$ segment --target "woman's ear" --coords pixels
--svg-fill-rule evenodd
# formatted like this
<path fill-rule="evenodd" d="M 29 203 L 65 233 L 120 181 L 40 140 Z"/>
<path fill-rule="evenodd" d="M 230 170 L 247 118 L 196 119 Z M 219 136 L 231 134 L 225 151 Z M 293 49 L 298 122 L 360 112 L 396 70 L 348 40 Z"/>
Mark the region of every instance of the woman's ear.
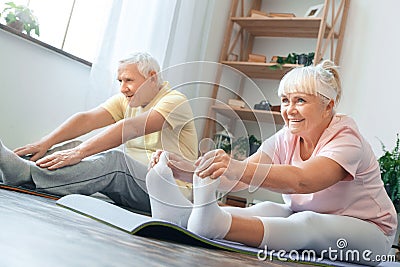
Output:
<path fill-rule="evenodd" d="M 334 110 L 335 103 L 333 99 L 331 99 L 325 109 L 326 109 L 326 111 L 329 115 L 333 113 L 333 108 Z"/>

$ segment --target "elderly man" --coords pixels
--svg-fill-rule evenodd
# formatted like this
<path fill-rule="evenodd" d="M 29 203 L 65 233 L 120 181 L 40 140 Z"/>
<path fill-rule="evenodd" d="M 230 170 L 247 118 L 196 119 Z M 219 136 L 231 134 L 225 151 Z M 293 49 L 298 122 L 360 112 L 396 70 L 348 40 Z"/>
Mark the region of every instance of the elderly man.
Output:
<path fill-rule="evenodd" d="M 160 67 L 156 60 L 147 53 L 135 53 L 119 62 L 118 75 L 121 93 L 114 96 L 98 107 L 88 111 L 75 114 L 52 132 L 37 142 L 11 151 L 0 142 L 0 169 L 3 174 L 3 183 L 13 185 L 33 184 L 37 190 L 59 195 L 77 193 L 89 195 L 98 192 L 105 194 L 118 204 L 149 212 L 150 210 L 149 197 L 144 190 L 148 163 L 152 153 L 158 149 L 168 150 L 193 160 L 197 157 L 197 138 L 192 111 L 186 97 L 175 90 L 170 90 L 168 83 L 163 81 L 159 73 Z M 73 148 L 63 150 L 44 156 L 49 149 L 56 144 L 73 139 L 108 125 L 107 129 Z M 191 184 L 180 183 L 182 191 L 190 198 Z M 115 148 L 126 142 L 127 153 L 125 154 Z M 30 160 L 24 160 L 20 156 L 30 155 Z"/>

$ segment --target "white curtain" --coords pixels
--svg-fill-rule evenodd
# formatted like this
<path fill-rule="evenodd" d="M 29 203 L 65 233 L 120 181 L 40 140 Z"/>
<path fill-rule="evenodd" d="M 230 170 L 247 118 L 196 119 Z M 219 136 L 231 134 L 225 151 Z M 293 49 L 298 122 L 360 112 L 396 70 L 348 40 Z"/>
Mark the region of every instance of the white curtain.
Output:
<path fill-rule="evenodd" d="M 176 6 L 178 0 L 113 0 L 113 3 L 104 32 L 101 44 L 99 44 L 98 54 L 93 63 L 91 71 L 91 77 L 92 89 L 88 96 L 87 105 L 91 107 L 95 106 L 101 103 L 110 96 L 116 93 L 118 89 L 118 85 L 116 80 L 118 60 L 130 53 L 138 51 L 145 51 L 150 53 L 159 60 L 160 65 L 163 64 Z"/>
<path fill-rule="evenodd" d="M 157 58 L 162 69 L 170 69 L 178 64 L 196 61 L 218 61 L 219 53 L 231 0 L 113 0 L 113 2 L 103 40 L 99 46 L 98 55 L 93 63 L 91 74 L 92 87 L 86 101 L 88 108 L 96 106 L 118 91 L 118 84 L 116 79 L 117 61 L 124 55 L 137 51 L 147 51 Z M 207 115 L 210 102 L 198 101 L 200 98 L 204 99 L 210 96 L 212 87 L 199 84 L 179 88 L 190 100 L 195 116 L 203 116 Z M 172 86 L 178 85 L 189 78 L 194 80 L 205 75 L 210 77 L 201 66 L 188 64 L 187 67 L 178 67 L 168 73 L 164 72 L 166 80 L 170 81 Z M 199 137 L 201 135 L 204 121 L 196 120 L 196 125 Z M 208 64 L 205 68 L 212 72 Z"/>
<path fill-rule="evenodd" d="M 98 54 L 93 63 L 91 74 L 92 89 L 89 94 L 86 102 L 90 108 L 101 103 L 107 98 L 117 92 L 118 86 L 116 79 L 117 62 L 123 56 L 136 51 L 147 51 L 157 58 L 162 68 L 166 68 L 176 64 L 192 61 L 211 60 L 206 58 L 206 51 L 212 26 L 212 17 L 216 15 L 214 9 L 217 1 L 213 0 L 114 0 L 103 36 L 103 40 L 99 45 Z M 193 92 L 190 97 L 195 97 L 197 93 Z M 216 61 L 218 57 L 211 59 Z M 224 1 L 229 4 L 229 0 Z"/>
<path fill-rule="evenodd" d="M 192 61 L 206 60 L 205 56 L 210 33 L 212 26 L 212 18 L 214 14 L 214 9 L 216 4 L 216 0 L 178 0 L 177 5 L 175 10 L 174 23 L 170 34 L 168 48 L 165 60 L 164 68 L 177 64 Z"/>

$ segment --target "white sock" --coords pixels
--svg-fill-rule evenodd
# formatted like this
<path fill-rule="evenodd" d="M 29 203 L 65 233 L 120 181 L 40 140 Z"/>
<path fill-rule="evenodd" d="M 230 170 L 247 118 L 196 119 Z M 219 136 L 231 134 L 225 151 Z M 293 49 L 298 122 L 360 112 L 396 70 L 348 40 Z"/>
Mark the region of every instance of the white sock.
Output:
<path fill-rule="evenodd" d="M 31 176 L 30 167 L 35 163 L 23 159 L 16 154 L 12 151 L 5 147 L 0 140 L 0 169 L 3 174 L 3 181 L 5 184 L 16 185 L 20 185 L 32 181 Z"/>
<path fill-rule="evenodd" d="M 192 210 L 192 204 L 188 199 L 184 197 L 175 181 L 172 171 L 167 165 L 167 153 L 163 152 L 160 156 L 159 162 L 149 171 L 146 177 L 146 183 L 151 205 L 152 217 L 155 218 L 169 221 L 186 228 L 189 217 Z"/>
<path fill-rule="evenodd" d="M 208 177 L 203 179 L 194 174 L 193 176 L 194 198 L 194 206 L 188 222 L 188 230 L 205 237 L 212 239 L 219 239 L 224 238 L 230 229 L 232 218 L 231 214 L 225 211 L 218 206 L 216 195 L 216 191 L 219 184 L 219 179 L 212 179 Z"/>

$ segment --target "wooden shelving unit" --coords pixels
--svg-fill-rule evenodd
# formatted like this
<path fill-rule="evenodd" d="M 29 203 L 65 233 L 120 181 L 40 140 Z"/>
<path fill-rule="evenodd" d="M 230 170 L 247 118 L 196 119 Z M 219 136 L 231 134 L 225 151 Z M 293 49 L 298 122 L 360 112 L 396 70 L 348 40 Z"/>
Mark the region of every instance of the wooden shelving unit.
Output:
<path fill-rule="evenodd" d="M 216 112 L 221 114 L 227 117 L 232 118 L 236 117 L 242 120 L 247 121 L 255 121 L 271 123 L 278 124 L 283 124 L 284 122 L 280 113 L 280 112 L 273 111 L 259 110 L 255 110 L 244 108 L 229 107 L 221 105 L 213 105 L 211 108 Z"/>
<path fill-rule="evenodd" d="M 266 63 L 248 62 L 248 55 L 252 52 L 254 44 L 257 38 L 267 37 L 286 38 L 312 38 L 316 40 L 314 64 L 319 63 L 324 56 L 329 53 L 329 58 L 337 64 L 339 63 L 350 0 L 325 0 L 321 17 L 266 17 L 258 18 L 250 17 L 250 10 L 246 16 L 244 13 L 244 0 L 232 0 L 230 15 L 228 20 L 219 62 L 236 69 L 251 78 L 280 80 L 286 73 L 295 67 L 300 66 L 295 64 L 286 64 L 278 68 L 271 68 L 277 63 Z M 267 122 L 278 124 L 283 124 L 283 120 L 278 112 L 263 111 L 247 109 L 240 109 L 227 106 L 214 105 L 210 109 L 209 118 L 214 118 L 217 113 L 234 119 L 238 119 L 250 121 Z M 212 119 L 207 119 L 203 134 L 203 138 L 210 137 L 215 133 L 215 121 Z M 234 49 L 239 47 L 239 52 L 237 61 L 227 60 Z M 250 9 L 259 10 L 261 9 L 262 0 L 253 0 Z M 218 79 L 213 91 L 212 98 L 216 99 L 218 96 Z M 235 34 L 234 29 L 235 26 L 239 28 Z M 243 92 L 243 88 L 240 88 L 239 92 Z M 217 77 L 220 79 L 222 74 Z"/>
<path fill-rule="evenodd" d="M 281 68 L 275 69 L 270 68 L 277 65 L 274 63 L 258 63 L 254 62 L 234 61 L 222 61 L 221 63 L 232 67 L 242 72 L 251 78 L 274 79 L 278 80 L 282 78 L 285 74 L 293 68 L 301 65 L 293 64 L 285 64 Z"/>
<path fill-rule="evenodd" d="M 314 38 L 318 38 L 322 18 L 300 18 L 296 17 L 292 18 L 281 18 L 277 17 L 269 18 L 236 17 L 235 17 L 230 20 L 240 25 L 244 29 L 254 36 L 261 37 L 281 37 Z M 324 33 L 325 31 L 325 37 L 327 37 L 331 27 L 326 23 Z M 338 34 L 335 34 L 335 38 L 337 38 Z"/>

